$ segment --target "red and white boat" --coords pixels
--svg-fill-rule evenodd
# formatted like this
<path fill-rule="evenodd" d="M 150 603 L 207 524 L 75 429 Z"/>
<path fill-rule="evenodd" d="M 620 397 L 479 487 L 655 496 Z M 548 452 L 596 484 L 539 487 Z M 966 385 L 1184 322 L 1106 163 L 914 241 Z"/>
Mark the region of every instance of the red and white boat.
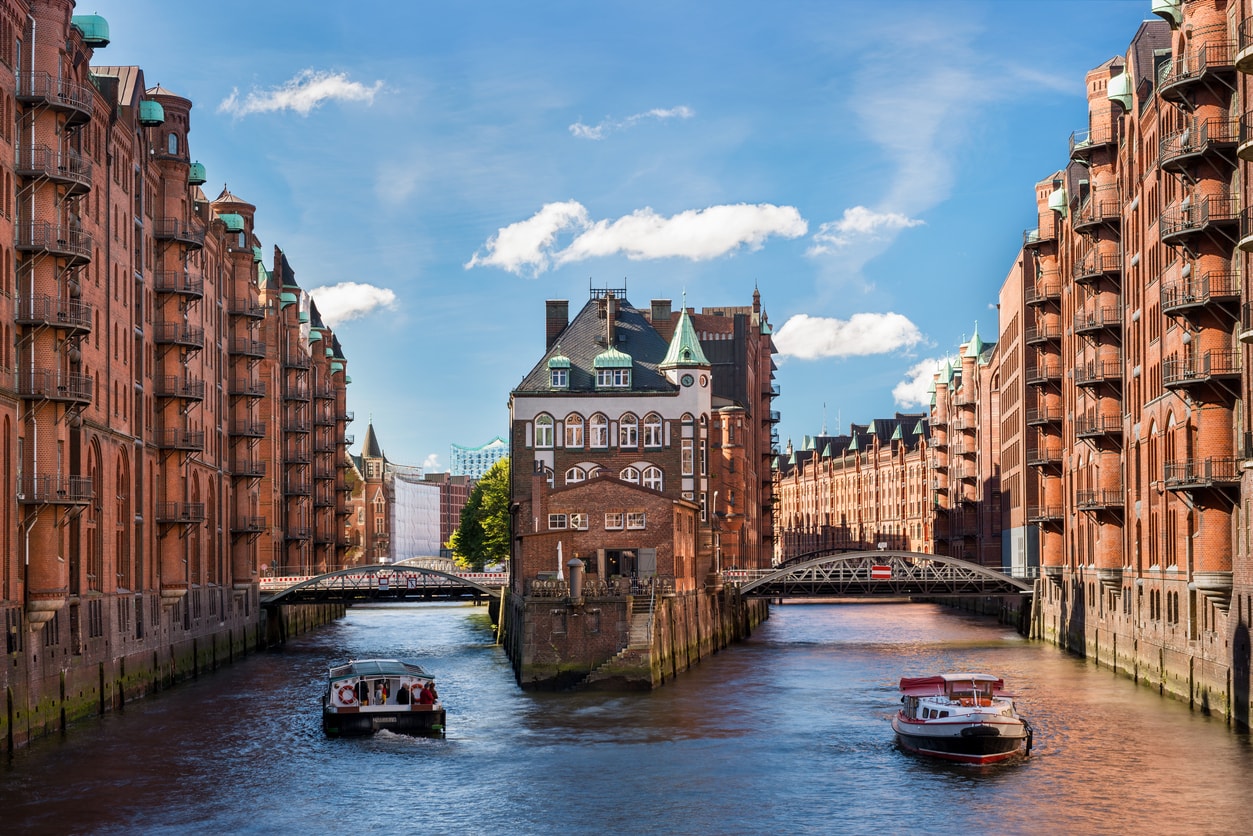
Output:
<path fill-rule="evenodd" d="M 901 708 L 891 722 L 901 748 L 907 751 L 952 761 L 982 765 L 1006 760 L 1022 752 L 1030 754 L 1033 734 L 1030 724 L 1018 715 L 1012 697 L 1003 692 L 1003 680 L 993 675 L 978 673 L 950 673 L 918 678 L 900 679 Z"/>

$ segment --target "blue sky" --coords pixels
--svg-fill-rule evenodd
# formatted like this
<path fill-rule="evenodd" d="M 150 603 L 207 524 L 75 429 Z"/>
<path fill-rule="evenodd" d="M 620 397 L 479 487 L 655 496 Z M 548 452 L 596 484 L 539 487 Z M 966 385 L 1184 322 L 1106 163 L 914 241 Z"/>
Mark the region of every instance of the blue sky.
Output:
<path fill-rule="evenodd" d="M 749 304 L 756 285 L 777 335 L 782 439 L 841 429 L 900 411 L 920 411 L 929 374 L 977 327 L 984 340 L 996 339 L 996 296 L 1034 214 L 1033 185 L 1065 164 L 1069 132 L 1086 126 L 1083 73 L 1124 50 L 1141 20 L 1150 17 L 1150 0 L 789 2 L 612 2 L 336 3 L 266 0 L 245 5 L 99 0 L 76 10 L 106 17 L 113 39 L 93 63 L 140 65 L 146 78 L 194 101 L 190 151 L 207 168 L 210 199 L 224 187 L 258 206 L 256 228 L 266 250 L 280 245 L 338 336 L 348 359 L 355 453 L 371 418 L 389 460 L 447 470 L 450 444 L 477 445 L 507 432 L 509 392 L 543 354 L 545 299 L 569 299 L 577 311 L 591 286 L 626 287 L 635 306 L 663 297 L 697 306 Z"/>

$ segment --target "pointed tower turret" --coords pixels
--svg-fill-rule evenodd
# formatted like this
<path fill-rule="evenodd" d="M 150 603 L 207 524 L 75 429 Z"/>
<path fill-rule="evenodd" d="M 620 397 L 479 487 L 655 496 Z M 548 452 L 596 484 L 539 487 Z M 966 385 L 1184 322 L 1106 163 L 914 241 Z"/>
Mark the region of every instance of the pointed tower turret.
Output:
<path fill-rule="evenodd" d="M 659 365 L 659 369 L 663 371 L 672 383 L 679 384 L 681 371 L 697 369 L 708 372 L 711 366 L 703 351 L 685 305 L 681 313 L 666 355 Z"/>

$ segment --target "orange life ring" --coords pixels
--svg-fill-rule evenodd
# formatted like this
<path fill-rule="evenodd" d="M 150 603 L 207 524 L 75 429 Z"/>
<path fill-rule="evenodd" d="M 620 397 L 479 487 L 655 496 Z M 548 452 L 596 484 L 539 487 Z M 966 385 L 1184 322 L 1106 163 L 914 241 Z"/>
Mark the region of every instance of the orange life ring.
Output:
<path fill-rule="evenodd" d="M 356 701 L 356 697 L 355 688 L 349 684 L 344 684 L 339 687 L 338 694 L 341 703 L 348 705 L 353 705 Z"/>

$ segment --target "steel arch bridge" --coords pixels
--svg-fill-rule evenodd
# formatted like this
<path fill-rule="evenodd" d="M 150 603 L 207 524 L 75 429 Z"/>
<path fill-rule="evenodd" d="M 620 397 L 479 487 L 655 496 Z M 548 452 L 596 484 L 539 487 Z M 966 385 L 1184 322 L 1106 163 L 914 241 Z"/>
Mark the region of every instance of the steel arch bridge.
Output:
<path fill-rule="evenodd" d="M 500 598 L 500 589 L 459 575 L 428 568 L 397 564 L 348 568 L 313 577 L 268 596 L 263 596 L 261 603 L 268 607 L 300 603 L 337 603 L 348 604 L 387 601 L 481 598 Z"/>
<path fill-rule="evenodd" d="M 774 598 L 835 597 L 879 598 L 917 596 L 942 597 L 1031 594 L 1034 588 L 1029 580 L 1012 576 L 995 569 L 948 556 L 893 550 L 842 551 L 824 550 L 793 557 L 786 565 L 756 572 L 730 572 L 728 581 L 738 583 L 742 595 Z"/>

